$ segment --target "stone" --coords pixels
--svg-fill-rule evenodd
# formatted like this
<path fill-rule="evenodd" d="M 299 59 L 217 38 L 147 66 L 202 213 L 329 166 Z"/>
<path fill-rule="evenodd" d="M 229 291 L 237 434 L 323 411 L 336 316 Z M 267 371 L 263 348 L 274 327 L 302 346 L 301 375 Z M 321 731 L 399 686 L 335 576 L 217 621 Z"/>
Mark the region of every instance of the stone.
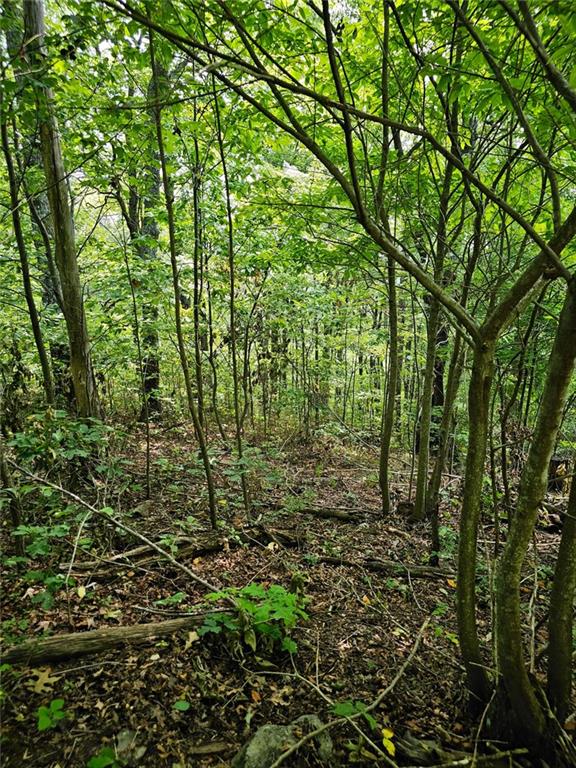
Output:
<path fill-rule="evenodd" d="M 322 727 L 323 723 L 316 715 L 304 715 L 287 725 L 266 724 L 258 729 L 253 737 L 240 751 L 232 761 L 232 768 L 268 768 L 288 749 L 299 741 L 305 734 Z M 330 765 L 333 754 L 333 744 L 327 729 L 302 746 L 302 752 L 309 752 L 313 750 L 316 757 L 320 763 Z"/>

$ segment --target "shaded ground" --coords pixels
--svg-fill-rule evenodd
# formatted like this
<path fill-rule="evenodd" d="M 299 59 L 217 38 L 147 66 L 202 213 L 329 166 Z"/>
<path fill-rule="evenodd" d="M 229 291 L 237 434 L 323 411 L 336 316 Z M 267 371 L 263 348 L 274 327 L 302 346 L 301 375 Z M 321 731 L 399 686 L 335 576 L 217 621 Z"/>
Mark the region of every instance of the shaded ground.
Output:
<path fill-rule="evenodd" d="M 220 586 L 243 586 L 252 582 L 301 589 L 308 598 L 309 619 L 292 633 L 299 646 L 298 654 L 241 651 L 218 636 L 184 632 L 152 645 L 122 649 L 38 668 L 15 667 L 4 673 L 2 766 L 83 766 L 106 746 L 114 747 L 120 733 L 135 766 L 225 766 L 260 724 L 289 722 L 306 713 L 316 713 L 325 721 L 334 717 L 330 702 L 360 701 L 369 704 L 389 685 L 410 652 L 423 621 L 432 617 L 416 656 L 390 694 L 373 713 L 378 731 L 359 721 L 363 731 L 382 748 L 381 728 L 391 729 L 393 743 L 406 731 L 458 749 L 472 750 L 477 735 L 466 715 L 466 690 L 458 653 L 454 612 L 455 581 L 452 576 L 419 578 L 370 571 L 361 566 L 367 557 L 416 564 L 427 563 L 430 533 L 426 522 L 410 530 L 397 512 L 384 522 L 379 515 L 374 452 L 321 443 L 314 446 L 293 446 L 254 461 L 251 480 L 259 525 L 289 533 L 298 546 L 253 541 L 239 545 L 235 531 L 242 528 L 250 536 L 241 508 L 230 455 L 223 451 L 216 459 L 223 537 L 229 540 L 222 551 L 198 557 L 177 557 L 201 577 Z M 54 605 L 46 611 L 31 602 L 35 590 L 13 575 L 5 579 L 3 617 L 6 643 L 11 645 L 18 637 L 155 621 L 178 616 L 201 603 L 205 591 L 168 563 L 151 560 L 128 567 L 102 566 L 95 574 L 77 573 L 74 587 L 58 593 Z M 120 498 L 123 511 L 131 511 L 130 524 L 156 541 L 184 533 L 192 540 L 208 528 L 191 435 L 183 431 L 154 433 L 154 478 L 152 500 L 142 505 L 142 491 L 129 490 Z M 545 614 L 548 587 L 545 562 L 556 550 L 557 536 L 539 533 L 540 568 L 528 567 L 525 600 L 533 606 L 532 645 L 535 657 L 544 640 L 539 622 Z M 376 764 L 369 745 L 349 726 L 331 730 L 336 747 L 334 764 Z M 457 481 L 447 487 L 443 512 L 443 567 L 452 571 L 456 538 L 451 515 L 457 512 Z M 96 523 L 97 552 L 106 558 L 138 544 Z M 67 715 L 53 730 L 37 731 L 37 710 L 61 698 Z M 142 443 L 135 440 L 128 446 L 126 471 L 140 481 L 143 468 Z M 321 507 L 356 513 L 354 522 L 318 518 L 305 510 Z M 487 611 L 488 573 L 480 573 L 480 610 Z M 156 602 L 179 593 L 186 595 L 179 604 L 160 605 Z M 405 478 L 397 472 L 397 498 L 406 498 Z M 359 566 L 320 563 L 322 557 L 341 558 Z M 491 527 L 485 527 L 483 547 L 491 547 Z M 179 712 L 173 704 L 186 701 L 191 707 Z M 78 563 L 95 555 L 78 554 Z M 26 628 L 18 628 L 19 619 L 28 619 Z M 310 764 L 298 758 L 291 765 Z"/>

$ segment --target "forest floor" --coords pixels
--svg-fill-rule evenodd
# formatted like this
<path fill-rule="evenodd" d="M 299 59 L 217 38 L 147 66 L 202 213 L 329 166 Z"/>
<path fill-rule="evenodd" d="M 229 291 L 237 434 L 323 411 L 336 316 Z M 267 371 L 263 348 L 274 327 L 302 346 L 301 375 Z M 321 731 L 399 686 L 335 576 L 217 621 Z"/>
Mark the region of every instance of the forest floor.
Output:
<path fill-rule="evenodd" d="M 205 551 L 200 543 L 210 533 L 191 433 L 180 428 L 170 431 L 153 430 L 152 499 L 142 504 L 143 435 L 134 435 L 125 448 L 125 474 L 140 483 L 140 490 L 126 490 L 119 501 L 127 522 L 149 538 L 169 546 L 177 535 L 186 534 L 188 546 L 174 556 L 205 580 L 221 587 L 276 584 L 305 593 L 308 618 L 291 631 L 299 652 L 267 651 L 259 639 L 255 652 L 220 635 L 183 631 L 151 644 L 124 647 L 94 655 L 29 667 L 16 665 L 4 672 L 2 766 L 82 767 L 99 755 L 93 766 L 226 766 L 261 725 L 288 723 L 305 714 L 317 714 L 324 723 L 373 703 L 386 688 L 392 688 L 368 716 L 349 721 L 329 729 L 335 747 L 330 765 L 388 765 L 383 753 L 403 764 L 401 742 L 406 732 L 461 752 L 483 751 L 482 736 L 466 714 L 467 691 L 457 648 L 454 569 L 459 478 L 448 478 L 441 517 L 443 573 L 377 570 L 382 560 L 421 566 L 428 561 L 430 534 L 428 521 L 410 527 L 396 510 L 385 520 L 379 513 L 376 449 L 354 448 L 329 439 L 262 453 L 251 477 L 256 523 L 245 519 L 228 452 L 214 458 L 223 526 L 218 530 L 219 551 Z M 90 555 L 80 552 L 73 565 L 74 585 L 57 593 L 53 606 L 43 609 L 31 600 L 36 589 L 12 574 L 4 580 L 2 619 L 6 646 L 28 637 L 171 619 L 203 606 L 204 589 L 170 563 L 148 553 L 82 570 Z M 549 585 L 545 563 L 557 547 L 558 535 L 539 532 L 524 588 L 531 608 L 532 648 L 538 655 Z M 94 520 L 99 555 L 107 559 L 133 548 L 139 543 Z M 38 708 L 62 698 L 65 715 L 54 727 L 40 732 L 37 725 Z M 488 643 L 489 573 L 480 571 L 480 629 Z M 394 489 L 397 499 L 406 499 L 409 491 L 403 463 L 397 462 Z M 311 750 L 283 765 L 316 765 Z M 487 522 L 481 547 L 493 547 L 493 530 Z M 350 520 L 319 516 L 323 511 L 349 514 Z"/>

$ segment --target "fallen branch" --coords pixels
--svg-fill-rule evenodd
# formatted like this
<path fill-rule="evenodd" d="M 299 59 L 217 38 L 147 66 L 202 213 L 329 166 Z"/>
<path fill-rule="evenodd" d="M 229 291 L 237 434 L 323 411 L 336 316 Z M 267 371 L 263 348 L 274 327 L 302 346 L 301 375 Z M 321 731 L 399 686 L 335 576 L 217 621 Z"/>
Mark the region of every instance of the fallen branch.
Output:
<path fill-rule="evenodd" d="M 171 554 L 144 535 L 111 515 L 98 509 L 76 494 L 59 485 L 28 471 L 11 461 L 7 462 L 24 475 L 46 486 L 54 489 L 67 496 L 99 517 L 104 519 L 119 529 L 133 536 L 141 541 L 170 562 L 194 581 L 200 584 L 211 592 L 220 590 L 219 586 L 214 585 L 196 574 L 190 569 L 175 559 Z M 236 608 L 236 601 L 227 595 L 222 598 Z"/>
<path fill-rule="evenodd" d="M 358 522 L 359 518 L 366 514 L 376 515 L 376 510 L 325 506 L 308 506 L 292 510 L 288 508 L 285 500 L 280 501 L 268 500 L 262 504 L 262 506 L 296 514 L 307 514 L 322 518 L 333 518 L 348 522 Z M 293 498 L 297 499 L 296 494 Z"/>
<path fill-rule="evenodd" d="M 28 640 L 7 650 L 2 656 L 3 663 L 28 663 L 32 666 L 51 661 L 59 661 L 78 656 L 102 652 L 129 644 L 134 645 L 150 643 L 184 629 L 188 629 L 201 625 L 207 616 L 221 611 L 216 609 L 206 613 L 194 614 L 189 616 L 165 621 L 117 627 L 108 627 L 82 632 L 57 635 L 51 637 Z"/>
<path fill-rule="evenodd" d="M 422 565 L 412 564 L 408 564 L 390 560 L 368 559 L 354 561 L 332 556 L 319 556 L 316 562 L 342 566 L 362 568 L 373 571 L 380 572 L 392 573 L 397 576 L 404 576 L 428 578 L 454 578 L 454 573 L 445 569 Z"/>
<path fill-rule="evenodd" d="M 300 544 L 299 540 L 287 531 L 256 526 L 258 527 L 235 531 L 232 538 L 223 537 L 218 534 L 208 533 L 201 539 L 184 536 L 179 536 L 170 540 L 171 546 L 177 548 L 176 554 L 180 557 L 185 556 L 194 558 L 231 548 L 240 544 L 251 545 L 255 543 L 265 546 L 272 542 L 283 547 L 296 547 Z M 143 545 L 124 552 L 90 561 L 77 562 L 73 564 L 73 572 L 92 571 L 104 565 L 118 567 L 131 568 L 143 565 L 158 559 L 160 555 L 149 545 Z M 106 571 L 91 572 L 91 577 L 106 575 Z M 61 563 L 60 568 L 64 570 L 70 567 L 71 563 Z"/>

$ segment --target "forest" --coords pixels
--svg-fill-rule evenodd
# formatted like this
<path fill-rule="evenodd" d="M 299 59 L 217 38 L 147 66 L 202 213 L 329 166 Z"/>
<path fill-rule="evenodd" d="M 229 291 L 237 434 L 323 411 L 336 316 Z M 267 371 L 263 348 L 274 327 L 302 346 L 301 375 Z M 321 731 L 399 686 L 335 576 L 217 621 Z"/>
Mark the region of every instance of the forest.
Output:
<path fill-rule="evenodd" d="M 0 13 L 0 368 L 1 766 L 52 768 L 348 766 L 506 768 L 576 767 L 576 696 L 572 683 L 576 636 L 573 620 L 576 583 L 576 200 L 576 5 L 567 0 L 3 0 Z"/>

